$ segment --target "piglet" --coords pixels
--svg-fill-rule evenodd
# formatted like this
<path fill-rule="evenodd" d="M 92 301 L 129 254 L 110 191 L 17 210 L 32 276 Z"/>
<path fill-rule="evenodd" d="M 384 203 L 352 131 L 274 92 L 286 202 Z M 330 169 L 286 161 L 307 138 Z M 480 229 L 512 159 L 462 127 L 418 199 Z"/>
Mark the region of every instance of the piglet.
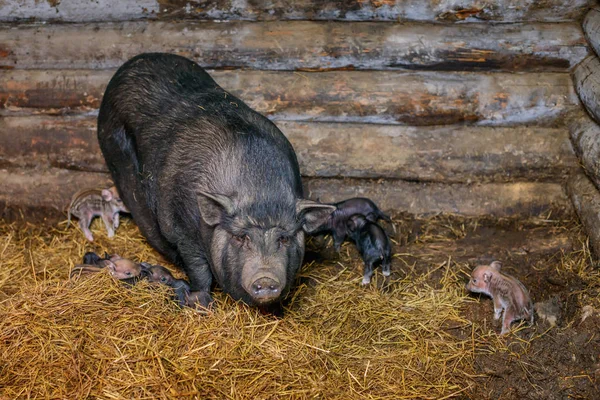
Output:
<path fill-rule="evenodd" d="M 389 238 L 383 229 L 375 222 L 370 221 L 363 214 L 354 214 L 348 220 L 346 224 L 349 232 L 349 236 L 353 239 L 364 262 L 364 267 L 362 284 L 365 285 L 369 284 L 373 273 L 373 265 L 381 261 L 382 273 L 386 277 L 390 275 L 391 261 L 391 246 Z"/>
<path fill-rule="evenodd" d="M 494 261 L 489 265 L 480 265 L 473 270 L 470 281 L 466 284 L 466 289 L 472 292 L 485 294 L 493 298 L 494 306 L 494 320 L 499 319 L 502 312 L 504 311 L 501 336 L 509 332 L 511 323 L 515 321 L 528 319 L 530 324 L 533 324 L 534 318 L 533 305 L 527 290 L 521 282 L 512 276 L 506 275 L 500 272 L 502 264 L 498 261 Z"/>
<path fill-rule="evenodd" d="M 71 277 L 77 274 L 94 272 L 98 272 L 107 267 L 111 275 L 115 278 L 132 284 L 136 282 L 144 276 L 145 272 L 140 264 L 127 259 L 125 259 L 115 254 L 109 256 L 107 253 L 103 259 L 94 253 L 89 252 L 84 255 L 83 264 L 77 264 L 71 273 Z"/>
<path fill-rule="evenodd" d="M 109 238 L 114 237 L 114 231 L 119 225 L 119 212 L 129 212 L 120 197 L 115 186 L 105 189 L 96 188 L 90 189 L 84 189 L 75 193 L 70 204 L 68 212 L 68 223 L 70 224 L 72 214 L 79 219 L 79 225 L 85 236 L 89 241 L 93 241 L 93 235 L 89 229 L 92 219 L 97 216 L 101 217 L 107 229 Z"/>
<path fill-rule="evenodd" d="M 363 215 L 367 221 L 374 223 L 381 219 L 391 223 L 390 217 L 383 213 L 372 200 L 365 198 L 352 198 L 333 204 L 337 208 L 334 212 L 330 214 L 326 222 L 320 226 L 311 234 L 331 233 L 333 238 L 335 250 L 339 252 L 342 244 L 345 239 L 349 234 L 347 226 L 347 222 L 350 217 L 356 214 Z"/>
<path fill-rule="evenodd" d="M 140 263 L 146 272 L 146 276 L 149 282 L 163 284 L 171 287 L 174 291 L 178 304 L 182 307 L 188 304 L 188 299 L 190 292 L 190 287 L 186 280 L 175 278 L 168 269 L 160 265 L 153 265 L 144 262 Z"/>

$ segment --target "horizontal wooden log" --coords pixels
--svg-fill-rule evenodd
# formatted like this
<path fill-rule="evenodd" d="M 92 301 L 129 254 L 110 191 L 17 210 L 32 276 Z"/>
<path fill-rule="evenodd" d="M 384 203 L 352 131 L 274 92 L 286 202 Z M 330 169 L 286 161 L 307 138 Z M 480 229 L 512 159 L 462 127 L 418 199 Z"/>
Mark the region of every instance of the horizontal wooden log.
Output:
<path fill-rule="evenodd" d="M 459 184 L 423 184 L 394 180 L 384 181 L 337 179 L 305 179 L 306 194 L 311 198 L 329 202 L 357 196 L 364 196 L 372 198 L 385 210 L 392 210 L 418 214 L 437 213 L 441 212 L 468 215 L 537 215 L 551 208 L 566 208 L 570 205 L 560 183 L 495 183 L 471 185 Z M 38 207 L 60 211 L 65 210 L 73 193 L 82 188 L 109 184 L 109 174 L 52 169 L 47 171 L 9 169 L 0 171 L 0 203 L 8 207 L 20 206 L 30 208 Z"/>
<path fill-rule="evenodd" d="M 568 181 L 567 189 L 569 196 L 589 238 L 590 245 L 596 257 L 600 259 L 600 193 L 594 185 L 583 172 L 581 172 L 572 176 Z"/>
<path fill-rule="evenodd" d="M 3 0 L 0 4 L 0 20 L 9 21 L 29 20 L 52 21 L 81 21 L 151 19 L 194 18 L 201 19 L 288 20 L 305 19 L 359 21 L 366 20 L 391 21 L 406 20 L 433 21 L 500 21 L 504 22 L 527 21 L 560 21 L 578 18 L 584 11 L 595 4 L 593 0 L 547 0 L 537 1 L 507 0 L 439 0 L 433 1 L 411 0 L 352 0 L 348 1 L 298 0 L 291 1 L 277 0 L 246 1 L 228 0 L 203 1 L 199 0 L 96 0 L 92 2 L 83 2 L 79 0 L 40 1 L 36 0 Z"/>
<path fill-rule="evenodd" d="M 213 71 L 212 75 L 221 86 L 246 102 L 253 108 L 275 120 L 317 121 L 326 122 L 361 122 L 416 125 L 430 125 L 464 123 L 487 125 L 530 123 L 552 124 L 570 111 L 580 107 L 569 74 L 557 73 L 514 74 L 504 73 L 394 72 L 346 71 L 312 73 L 259 71 Z M 105 87 L 114 71 L 69 70 L 49 71 L 36 71 L 13 70 L 0 72 L 0 113 L 4 115 L 30 111 L 56 113 L 89 111 L 99 106 Z"/>
<path fill-rule="evenodd" d="M 192 58 L 205 68 L 245 68 L 275 70 L 367 69 L 371 70 L 392 69 L 451 70 L 566 71 L 578 63 L 588 54 L 588 47 L 578 23 L 548 24 L 467 24 L 463 25 L 362 23 L 354 24 L 335 22 L 273 22 L 259 23 L 233 22 L 225 23 L 186 21 L 171 22 L 141 22 L 46 25 L 32 24 L 13 26 L 0 26 L 0 68 L 53 69 L 82 69 L 117 68 L 130 58 L 142 52 L 169 52 Z"/>
<path fill-rule="evenodd" d="M 568 127 L 575 152 L 587 174 L 597 187 L 600 188 L 600 126 L 594 121 L 583 110 L 569 118 Z"/>
<path fill-rule="evenodd" d="M 582 27 L 586 38 L 590 45 L 593 49 L 597 55 L 600 54 L 600 11 L 596 8 L 592 8 L 586 15 L 583 21 Z"/>
<path fill-rule="evenodd" d="M 368 124 L 316 123 L 280 121 L 278 125 L 296 149 L 303 177 L 320 177 L 389 178 L 407 180 L 452 182 L 529 180 L 559 181 L 571 170 L 579 168 L 565 128 L 527 127 L 466 127 L 462 126 L 424 127 L 410 127 Z M 15 167 L 56 167 L 96 172 L 107 172 L 96 138 L 96 119 L 92 117 L 63 117 L 29 116 L 25 117 L 0 117 L 0 165 Z"/>
<path fill-rule="evenodd" d="M 576 91 L 583 105 L 593 118 L 598 122 L 600 122 L 600 58 L 595 55 L 590 55 L 573 70 L 573 79 Z"/>

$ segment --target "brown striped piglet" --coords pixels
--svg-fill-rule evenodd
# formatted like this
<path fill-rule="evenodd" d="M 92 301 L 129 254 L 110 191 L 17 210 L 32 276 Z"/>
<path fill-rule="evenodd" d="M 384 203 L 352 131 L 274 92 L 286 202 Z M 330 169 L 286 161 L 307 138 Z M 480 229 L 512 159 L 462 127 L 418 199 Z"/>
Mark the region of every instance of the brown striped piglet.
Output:
<path fill-rule="evenodd" d="M 347 223 L 351 216 L 358 214 L 363 215 L 367 221 L 374 223 L 381 219 L 391 223 L 390 217 L 383 213 L 373 201 L 367 198 L 353 198 L 332 204 L 336 207 L 335 211 L 329 215 L 328 220 L 315 231 L 310 234 L 315 235 L 325 233 L 331 233 L 334 243 L 335 250 L 339 252 L 342 244 L 346 237 L 351 235 L 348 230 Z"/>
<path fill-rule="evenodd" d="M 504 310 L 501 335 L 508 333 L 512 322 L 520 320 L 529 320 L 529 324 L 533 324 L 534 318 L 533 304 L 526 288 L 520 281 L 511 276 L 503 274 L 500 270 L 502 265 L 499 261 L 495 261 L 488 265 L 481 265 L 476 267 L 472 272 L 470 281 L 466 284 L 466 289 L 472 292 L 485 294 L 493 298 L 494 306 L 494 319 L 498 320 Z"/>
<path fill-rule="evenodd" d="M 145 271 L 145 275 L 149 282 L 163 284 L 172 288 L 175 294 L 178 304 L 182 307 L 188 305 L 188 299 L 190 292 L 190 287 L 187 281 L 180 279 L 176 279 L 168 269 L 160 265 L 153 265 L 148 263 L 142 262 L 142 267 Z"/>
<path fill-rule="evenodd" d="M 386 233 L 377 223 L 369 221 L 364 215 L 358 214 L 354 214 L 347 220 L 347 227 L 350 236 L 354 241 L 361 256 L 364 262 L 364 267 L 362 284 L 365 285 L 369 284 L 373 273 L 373 268 L 376 263 L 381 262 L 382 270 L 382 274 L 386 277 L 390 276 L 391 260 L 391 246 L 390 241 Z"/>
<path fill-rule="evenodd" d="M 79 225 L 85 236 L 89 241 L 93 241 L 93 235 L 89 228 L 93 218 L 97 216 L 101 217 L 107 230 L 109 239 L 114 236 L 114 230 L 118 228 L 119 224 L 119 212 L 130 212 L 124 204 L 118 193 L 117 188 L 113 186 L 107 189 L 94 188 L 81 190 L 74 194 L 68 210 L 68 223 L 70 224 L 72 214 L 79 219 Z"/>
<path fill-rule="evenodd" d="M 116 254 L 112 255 L 105 254 L 104 259 L 92 252 L 89 252 L 84 255 L 83 264 L 77 264 L 71 273 L 71 277 L 77 274 L 85 273 L 98 272 L 102 271 L 104 268 L 108 268 L 110 274 L 115 278 L 123 281 L 132 284 L 143 278 L 147 274 L 141 264 L 132 261 L 128 259 L 123 258 Z"/>

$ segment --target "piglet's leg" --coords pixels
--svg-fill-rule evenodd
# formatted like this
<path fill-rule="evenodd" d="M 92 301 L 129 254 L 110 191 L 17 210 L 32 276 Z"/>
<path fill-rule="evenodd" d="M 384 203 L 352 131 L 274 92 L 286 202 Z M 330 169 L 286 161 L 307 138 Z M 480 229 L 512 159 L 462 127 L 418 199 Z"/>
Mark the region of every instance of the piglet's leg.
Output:
<path fill-rule="evenodd" d="M 335 251 L 339 253 L 341 250 L 341 246 L 344 240 L 344 237 L 341 237 L 334 231 L 332 234 L 334 245 L 334 247 Z"/>
<path fill-rule="evenodd" d="M 385 258 L 384 259 L 382 263 L 382 272 L 383 276 L 387 277 L 391 275 L 391 263 L 389 259 Z"/>
<path fill-rule="evenodd" d="M 510 327 L 515 318 L 515 313 L 513 309 L 511 308 L 506 308 L 504 312 L 504 316 L 503 320 L 502 327 L 501 335 L 503 335 L 509 332 L 510 332 Z"/>
<path fill-rule="evenodd" d="M 93 236 L 91 231 L 90 231 L 89 227 L 91 223 L 92 215 L 91 215 L 87 213 L 82 213 L 84 214 L 80 216 L 78 224 L 87 239 L 91 242 L 93 242 Z"/>
<path fill-rule="evenodd" d="M 493 299 L 494 307 L 494 320 L 498 320 L 500 318 L 503 308 L 501 302 L 498 297 L 496 297 Z M 506 315 L 506 310 L 505 313 Z"/>
<path fill-rule="evenodd" d="M 366 285 L 370 284 L 372 273 L 373 275 L 373 268 L 372 263 L 366 262 L 365 261 L 364 266 L 363 276 L 362 285 Z"/>
<path fill-rule="evenodd" d="M 115 231 L 119 226 L 120 223 L 119 218 L 119 214 L 118 212 L 113 215 L 113 227 Z"/>
<path fill-rule="evenodd" d="M 104 223 L 108 233 L 108 237 L 110 238 L 114 237 L 113 220 L 113 216 L 109 214 L 103 213 L 101 217 Z"/>

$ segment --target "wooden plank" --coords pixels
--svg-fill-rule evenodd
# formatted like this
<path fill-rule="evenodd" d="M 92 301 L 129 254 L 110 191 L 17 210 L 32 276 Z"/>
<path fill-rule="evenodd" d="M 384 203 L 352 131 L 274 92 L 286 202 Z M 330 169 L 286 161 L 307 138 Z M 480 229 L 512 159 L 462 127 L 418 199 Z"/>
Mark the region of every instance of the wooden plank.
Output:
<path fill-rule="evenodd" d="M 552 124 L 570 111 L 580 107 L 569 74 L 557 73 L 513 74 L 505 73 L 482 74 L 478 73 L 341 71 L 312 73 L 260 71 L 212 71 L 212 75 L 221 86 L 246 102 L 253 108 L 275 120 L 404 124 L 411 125 L 437 125 L 461 123 L 492 125 L 527 123 Z M 0 114 L 7 115 L 22 112 L 64 113 L 86 111 L 98 107 L 105 87 L 113 72 L 83 70 L 36 71 L 13 70 L 0 72 Z"/>
<path fill-rule="evenodd" d="M 579 168 L 577 159 L 573 153 L 566 128 L 534 127 L 466 127 L 461 125 L 434 127 L 411 127 L 369 124 L 311 123 L 280 121 L 278 125 L 292 143 L 296 151 L 303 176 L 314 177 L 388 178 L 409 180 L 450 182 L 530 180 L 559 181 L 571 170 Z M 15 167 L 56 167 L 95 172 L 107 172 L 106 167 L 97 143 L 95 117 L 65 117 L 25 116 L 21 117 L 0 117 L 0 165 Z"/>
<path fill-rule="evenodd" d="M 594 185 L 583 172 L 581 172 L 572 176 L 568 181 L 567 188 L 569 196 L 589 238 L 589 243 L 596 257 L 600 259 L 600 194 Z"/>
<path fill-rule="evenodd" d="M 600 126 L 594 121 L 583 110 L 569 118 L 568 127 L 575 152 L 581 162 L 581 164 L 594 184 L 600 189 Z"/>
<path fill-rule="evenodd" d="M 357 196 L 364 196 L 372 198 L 385 210 L 403 211 L 416 214 L 423 214 L 444 212 L 466 215 L 538 215 L 551 208 L 569 208 L 570 205 L 560 183 L 495 183 L 471 185 L 459 184 L 423 184 L 393 180 L 310 179 L 305 179 L 306 194 L 311 198 L 329 202 Z M 0 203 L 7 207 L 41 208 L 62 211 L 68 206 L 72 194 L 80 188 L 109 184 L 110 180 L 108 174 L 53 169 L 47 170 L 0 170 Z"/>
<path fill-rule="evenodd" d="M 595 55 L 590 55 L 573 70 L 573 77 L 574 85 L 581 102 L 593 118 L 598 122 L 600 122 L 600 59 Z"/>
<path fill-rule="evenodd" d="M 129 20 L 146 18 L 155 19 L 190 18 L 201 19 L 284 20 L 306 19 L 358 21 L 367 20 L 390 21 L 394 22 L 407 20 L 452 22 L 457 21 L 500 21 L 504 22 L 527 21 L 559 21 L 576 19 L 591 6 L 595 5 L 594 0 L 547 0 L 535 1 L 509 0 L 439 0 L 433 1 L 411 0 L 351 0 L 347 1 L 301 0 L 290 1 L 280 0 L 243 1 L 235 0 L 214 0 L 209 2 L 198 0 L 96 0 L 92 2 L 84 2 L 80 0 L 41 1 L 36 0 L 2 0 L 0 4 L 0 20 L 7 21 L 32 20 L 49 21 L 68 21 Z"/>
<path fill-rule="evenodd" d="M 33 69 L 83 69 L 116 68 L 132 57 L 142 52 L 170 52 L 191 58 L 207 68 L 248 68 L 266 70 L 297 70 L 358 69 L 381 70 L 398 69 L 451 70 L 566 71 L 581 61 L 588 53 L 588 47 L 578 23 L 548 24 L 475 24 L 453 25 L 429 24 L 403 24 L 319 22 L 304 21 L 251 23 L 245 22 L 199 22 L 195 21 L 161 22 L 139 22 L 44 25 L 32 24 L 13 26 L 0 26 L 0 68 Z"/>
<path fill-rule="evenodd" d="M 582 27 L 586 38 L 590 45 L 592 47 L 596 54 L 600 54 L 600 11 L 596 8 L 592 8 L 586 15 L 583 21 Z"/>

